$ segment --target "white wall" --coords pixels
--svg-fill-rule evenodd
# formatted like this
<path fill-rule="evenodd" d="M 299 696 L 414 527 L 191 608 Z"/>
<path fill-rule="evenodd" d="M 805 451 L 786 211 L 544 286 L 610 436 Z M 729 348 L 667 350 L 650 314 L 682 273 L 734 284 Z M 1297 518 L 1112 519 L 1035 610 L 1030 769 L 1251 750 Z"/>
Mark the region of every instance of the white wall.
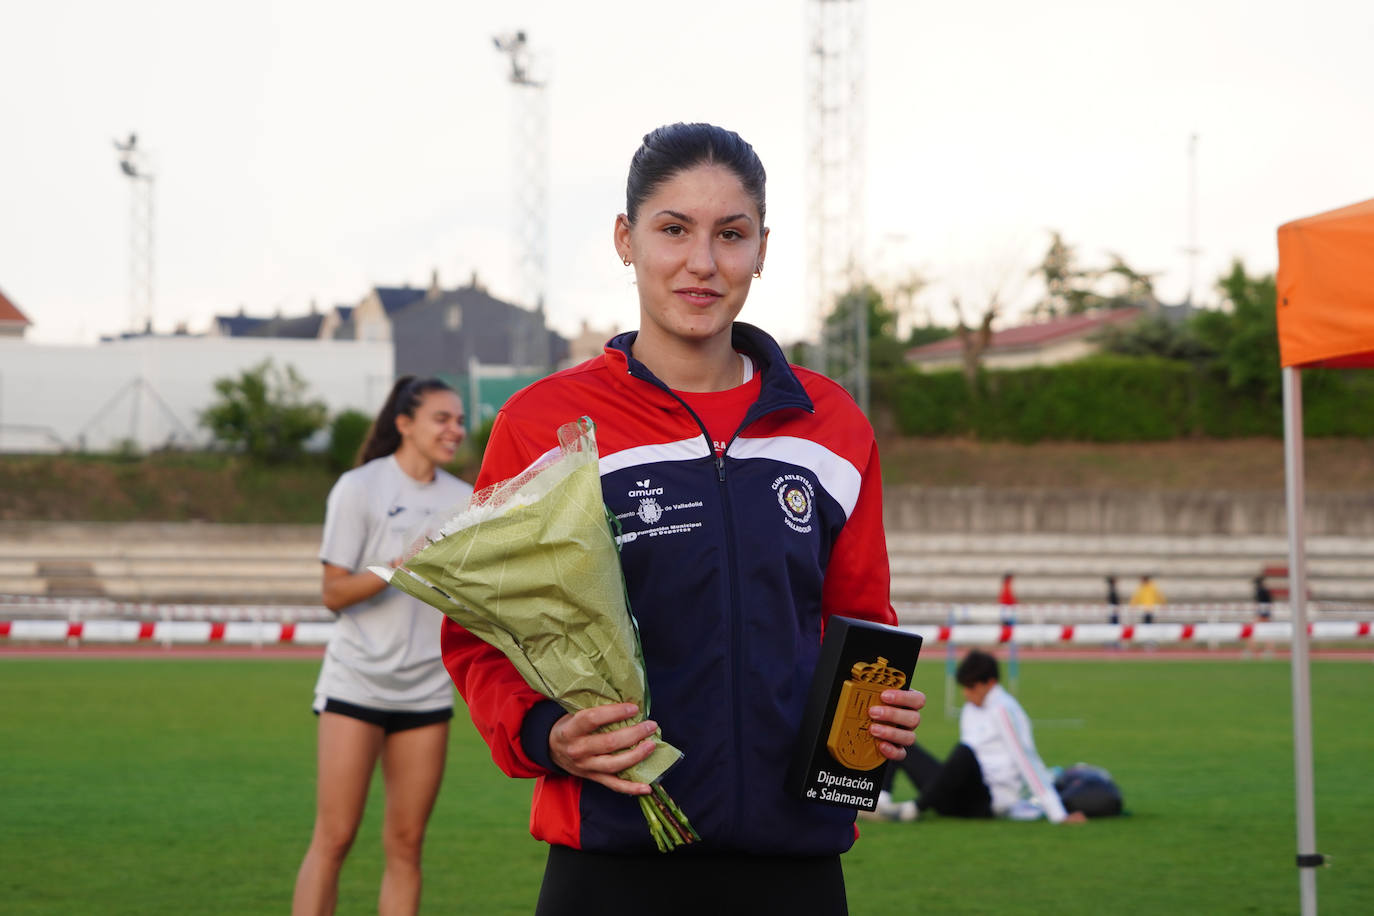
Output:
<path fill-rule="evenodd" d="M 1086 338 L 1076 338 L 1034 348 L 985 352 L 981 363 L 985 369 L 1018 369 L 1037 366 L 1054 366 L 1081 359 L 1099 352 L 1101 347 Z M 927 372 L 962 368 L 962 351 L 956 350 L 948 354 L 911 361 Z"/>
<path fill-rule="evenodd" d="M 207 444 L 210 438 L 198 422 L 198 413 L 215 401 L 214 380 L 236 375 L 270 357 L 277 365 L 292 365 L 308 384 L 306 398 L 323 400 L 332 415 L 349 407 L 372 414 L 380 407 L 394 379 L 394 354 L 390 342 L 245 338 L 169 337 L 122 340 L 90 346 L 53 346 L 0 339 L 0 452 L 52 452 L 66 449 L 111 450 L 124 440 L 133 440 L 142 451 L 172 443 L 182 446 Z"/>
<path fill-rule="evenodd" d="M 989 369 L 1018 369 L 1039 366 L 1054 366 L 1078 360 L 1096 353 L 1100 348 L 1096 343 L 1083 338 L 1061 341 L 1042 347 L 1024 350 L 1005 351 L 1000 353 L 985 355 L 984 366 Z"/>

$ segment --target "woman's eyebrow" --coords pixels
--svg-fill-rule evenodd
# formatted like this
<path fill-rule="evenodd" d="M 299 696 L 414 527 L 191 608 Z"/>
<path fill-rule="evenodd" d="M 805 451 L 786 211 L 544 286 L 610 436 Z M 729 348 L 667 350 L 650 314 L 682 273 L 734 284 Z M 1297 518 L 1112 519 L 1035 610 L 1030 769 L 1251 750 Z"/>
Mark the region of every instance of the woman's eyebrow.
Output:
<path fill-rule="evenodd" d="M 669 209 L 665 209 L 658 212 L 656 216 L 667 216 L 690 225 L 695 225 L 697 220 L 684 213 Z M 742 220 L 753 223 L 752 218 L 746 213 L 738 213 L 717 219 L 715 224 L 718 226 Z"/>

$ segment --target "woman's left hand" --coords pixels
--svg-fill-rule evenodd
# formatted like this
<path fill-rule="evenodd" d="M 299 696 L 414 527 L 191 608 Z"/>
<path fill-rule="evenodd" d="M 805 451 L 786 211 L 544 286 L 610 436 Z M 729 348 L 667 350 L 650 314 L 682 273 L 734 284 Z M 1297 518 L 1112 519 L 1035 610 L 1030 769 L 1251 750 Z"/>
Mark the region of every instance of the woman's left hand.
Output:
<path fill-rule="evenodd" d="M 915 742 L 915 731 L 921 720 L 920 710 L 925 706 L 926 698 L 922 691 L 889 689 L 882 692 L 881 697 L 883 705 L 870 707 L 869 713 L 873 723 L 870 727 L 870 734 L 876 739 L 879 750 L 889 760 L 898 761 L 905 758 L 907 748 Z"/>

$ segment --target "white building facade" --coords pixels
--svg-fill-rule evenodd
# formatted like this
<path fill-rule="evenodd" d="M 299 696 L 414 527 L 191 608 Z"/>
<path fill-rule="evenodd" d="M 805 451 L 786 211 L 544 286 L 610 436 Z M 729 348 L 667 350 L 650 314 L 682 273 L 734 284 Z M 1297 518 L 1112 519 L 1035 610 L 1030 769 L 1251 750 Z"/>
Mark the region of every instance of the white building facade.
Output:
<path fill-rule="evenodd" d="M 83 346 L 54 346 L 0 339 L 0 452 L 112 451 L 127 448 L 142 452 L 163 447 L 198 448 L 210 445 L 210 434 L 199 424 L 199 414 L 218 398 L 213 385 L 219 378 L 234 377 L 268 359 L 278 366 L 291 366 L 307 383 L 305 399 L 324 401 L 331 416 L 349 408 L 375 415 L 394 381 L 394 349 L 388 341 L 318 340 L 171 336 L 167 337 L 136 337 Z"/>

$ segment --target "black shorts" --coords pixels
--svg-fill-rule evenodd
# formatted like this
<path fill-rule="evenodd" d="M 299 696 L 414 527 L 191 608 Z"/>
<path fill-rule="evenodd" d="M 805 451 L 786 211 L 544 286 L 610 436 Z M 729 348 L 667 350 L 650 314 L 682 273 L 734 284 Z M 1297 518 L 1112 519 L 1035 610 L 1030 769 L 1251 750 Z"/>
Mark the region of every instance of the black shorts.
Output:
<path fill-rule="evenodd" d="M 452 707 L 417 712 L 386 710 L 366 707 L 327 697 L 323 711 L 346 716 L 381 727 L 386 735 L 448 721 L 454 716 Z"/>
<path fill-rule="evenodd" d="M 761 916 L 774 913 L 813 916 L 843 916 L 848 913 L 840 856 L 800 857 L 774 857 L 681 850 L 668 854 L 618 855 L 593 853 L 551 844 L 535 916 L 639 916 L 647 911 L 664 916 L 708 914 L 712 916 Z"/>

